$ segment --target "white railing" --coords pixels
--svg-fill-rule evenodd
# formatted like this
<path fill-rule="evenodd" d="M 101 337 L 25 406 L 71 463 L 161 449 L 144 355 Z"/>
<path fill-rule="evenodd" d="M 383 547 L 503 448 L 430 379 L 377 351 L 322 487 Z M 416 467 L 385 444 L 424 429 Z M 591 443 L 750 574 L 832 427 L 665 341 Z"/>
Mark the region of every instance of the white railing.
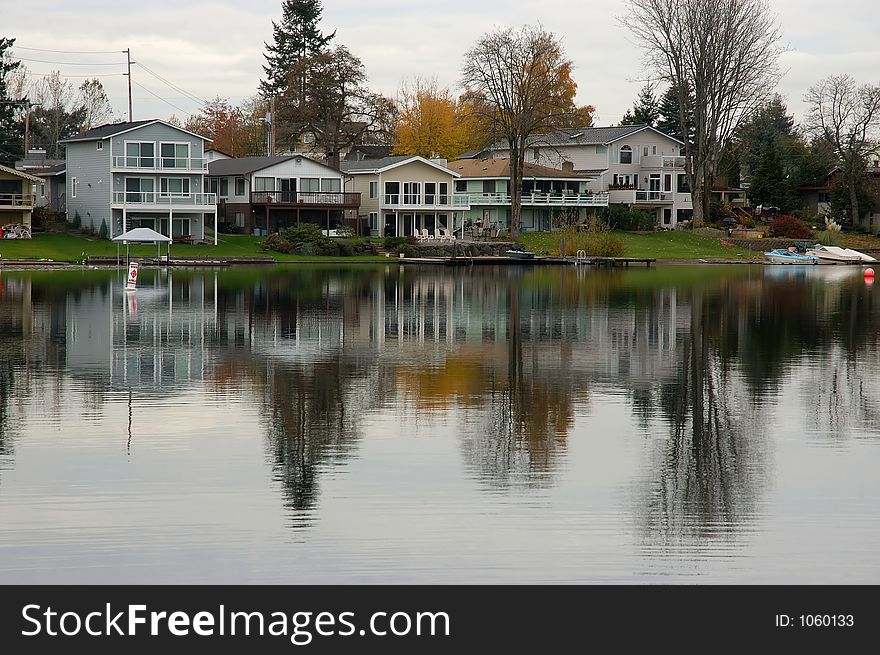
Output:
<path fill-rule="evenodd" d="M 113 167 L 125 169 L 174 170 L 187 170 L 208 171 L 208 160 L 204 158 L 157 157 L 113 156 Z"/>
<path fill-rule="evenodd" d="M 673 202 L 673 194 L 669 192 L 653 191 L 643 190 L 637 190 L 635 193 L 635 203 L 644 202 Z"/>
<path fill-rule="evenodd" d="M 468 194 L 428 194 L 424 195 L 406 194 L 385 194 L 383 207 L 460 207 L 464 208 L 469 206 L 468 198 Z"/>
<path fill-rule="evenodd" d="M 27 194 L 0 194 L 0 206 L 27 207 L 33 207 L 35 198 L 33 195 Z"/>
<path fill-rule="evenodd" d="M 173 206 L 201 206 L 216 205 L 217 201 L 216 193 L 200 193 L 181 195 L 172 195 L 153 192 L 113 192 L 113 203 L 120 205 L 150 205 Z"/>
<path fill-rule="evenodd" d="M 641 164 L 642 168 L 684 169 L 686 158 L 679 156 L 653 155 L 641 157 Z"/>
<path fill-rule="evenodd" d="M 541 193 L 523 194 L 520 202 L 524 205 L 553 206 L 575 206 L 580 207 L 607 206 L 609 202 L 608 193 L 580 194 L 551 194 Z M 483 194 L 468 194 L 468 201 L 470 205 L 511 205 L 511 194 L 501 193 L 485 193 Z"/>

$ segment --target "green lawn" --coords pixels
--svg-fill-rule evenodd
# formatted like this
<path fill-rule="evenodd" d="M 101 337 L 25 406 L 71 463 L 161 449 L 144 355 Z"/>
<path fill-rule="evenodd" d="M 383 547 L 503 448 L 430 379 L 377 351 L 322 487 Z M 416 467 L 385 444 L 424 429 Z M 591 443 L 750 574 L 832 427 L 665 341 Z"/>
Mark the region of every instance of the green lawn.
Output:
<path fill-rule="evenodd" d="M 720 239 L 695 235 L 681 231 L 638 234 L 620 232 L 614 233 L 625 241 L 626 248 L 625 257 L 685 260 L 714 259 L 733 260 L 761 259 L 763 254 L 724 245 Z M 528 250 L 546 254 L 558 254 L 558 233 L 526 233 L 521 236 L 521 242 Z"/>
<path fill-rule="evenodd" d="M 0 240 L 0 259 L 50 259 L 55 261 L 80 262 L 87 256 L 114 256 L 117 252 L 117 245 L 110 241 L 59 232 L 39 233 L 31 240 Z M 202 257 L 247 257 L 272 255 L 277 261 L 338 261 L 365 260 L 386 261 L 385 256 L 333 257 L 318 257 L 265 252 L 259 248 L 262 238 L 252 236 L 223 234 L 218 245 L 190 245 L 186 244 L 172 245 L 171 250 L 172 258 Z M 157 252 L 156 244 L 143 245 L 130 245 L 131 256 L 155 256 Z M 166 254 L 166 246 L 162 245 L 161 254 Z M 125 255 L 125 246 L 120 246 L 120 252 Z"/>

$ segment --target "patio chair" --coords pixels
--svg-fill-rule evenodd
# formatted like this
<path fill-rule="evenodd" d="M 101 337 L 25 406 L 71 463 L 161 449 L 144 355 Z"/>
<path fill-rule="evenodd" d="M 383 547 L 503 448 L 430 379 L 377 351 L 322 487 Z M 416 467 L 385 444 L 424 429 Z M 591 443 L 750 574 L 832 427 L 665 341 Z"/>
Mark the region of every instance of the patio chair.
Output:
<path fill-rule="evenodd" d="M 454 241 L 456 238 L 454 234 L 450 233 L 449 229 L 444 227 L 445 228 L 441 228 L 442 234 L 445 239 L 450 241 Z"/>
<path fill-rule="evenodd" d="M 422 238 L 428 240 L 433 240 L 433 235 L 429 234 L 428 230 L 426 228 L 422 228 L 421 231 Z"/>

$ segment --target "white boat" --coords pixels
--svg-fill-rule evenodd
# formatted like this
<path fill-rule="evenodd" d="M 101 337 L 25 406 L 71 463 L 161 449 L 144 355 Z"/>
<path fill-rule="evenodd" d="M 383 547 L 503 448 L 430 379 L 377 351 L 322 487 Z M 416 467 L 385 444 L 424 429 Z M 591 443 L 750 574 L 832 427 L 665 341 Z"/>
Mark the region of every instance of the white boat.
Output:
<path fill-rule="evenodd" d="M 820 263 L 845 263 L 854 264 L 866 262 L 877 262 L 878 260 L 871 256 L 852 249 L 818 244 L 807 250 L 807 254 L 818 257 Z"/>

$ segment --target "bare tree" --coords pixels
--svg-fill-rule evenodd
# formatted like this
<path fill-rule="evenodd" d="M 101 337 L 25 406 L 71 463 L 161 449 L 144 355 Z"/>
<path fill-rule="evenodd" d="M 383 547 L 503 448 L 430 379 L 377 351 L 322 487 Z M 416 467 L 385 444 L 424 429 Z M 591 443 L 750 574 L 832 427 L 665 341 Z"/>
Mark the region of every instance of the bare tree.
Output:
<path fill-rule="evenodd" d="M 836 75 L 822 80 L 808 90 L 803 99 L 809 107 L 806 125 L 808 132 L 832 145 L 839 163 L 849 195 L 852 220 L 854 225 L 861 219 L 857 190 L 860 182 L 865 178 L 868 156 L 878 148 L 878 130 L 880 126 L 880 86 L 868 84 L 860 86 L 850 75 Z"/>
<path fill-rule="evenodd" d="M 695 226 L 701 225 L 708 216 L 712 186 L 723 150 L 740 124 L 769 99 L 779 78 L 778 66 L 781 32 L 766 0 L 629 0 L 629 12 L 619 20 L 631 31 L 645 52 L 646 66 L 659 78 L 668 82 L 678 92 L 679 120 L 682 134 L 689 134 L 688 127 L 695 128 L 694 142 L 686 147 L 686 170 L 692 194 Z"/>
<path fill-rule="evenodd" d="M 499 28 L 482 36 L 474 46 L 465 53 L 461 81 L 468 94 L 482 101 L 470 103 L 472 107 L 481 108 L 494 123 L 496 131 L 507 140 L 510 153 L 511 238 L 519 237 L 523 167 L 526 147 L 531 136 L 554 128 L 563 123 L 576 110 L 572 101 L 577 88 L 571 78 L 571 61 L 567 58 L 561 40 L 538 25 L 519 28 Z"/>
<path fill-rule="evenodd" d="M 97 78 L 85 80 L 79 87 L 78 104 L 85 110 L 82 129 L 87 130 L 110 121 L 113 116 L 113 110 L 102 84 Z"/>

